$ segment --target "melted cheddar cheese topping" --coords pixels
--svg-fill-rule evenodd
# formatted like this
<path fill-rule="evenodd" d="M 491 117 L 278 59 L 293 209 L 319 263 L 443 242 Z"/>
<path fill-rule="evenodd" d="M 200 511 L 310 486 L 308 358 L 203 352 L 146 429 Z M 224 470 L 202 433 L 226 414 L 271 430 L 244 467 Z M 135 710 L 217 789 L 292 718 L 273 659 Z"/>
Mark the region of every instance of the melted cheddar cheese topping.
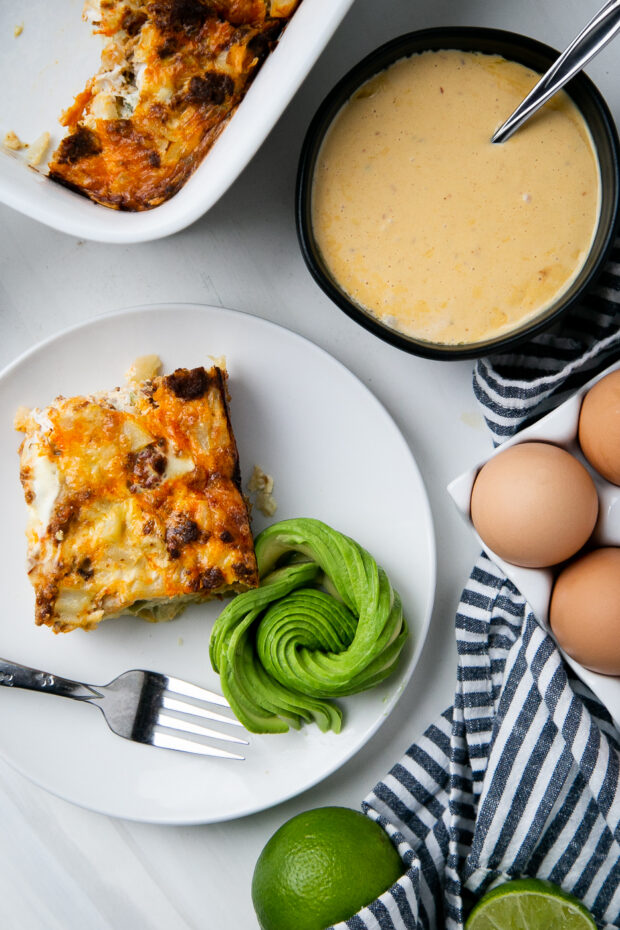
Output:
<path fill-rule="evenodd" d="M 62 122 L 70 129 L 51 159 L 49 176 L 102 204 L 124 210 L 144 210 L 158 205 L 177 192 L 205 155 L 240 102 L 259 67 L 275 45 L 282 28 L 300 0 L 98 0 L 87 0 L 84 15 L 107 39 L 100 69 L 64 115 Z"/>
<path fill-rule="evenodd" d="M 36 593 L 36 622 L 63 632 L 80 627 L 92 630 L 102 619 L 131 611 L 152 620 L 172 618 L 189 602 L 257 586 L 258 580 L 248 513 L 241 491 L 238 455 L 227 406 L 226 372 L 215 366 L 208 371 L 179 369 L 168 377 L 156 377 L 105 393 L 84 397 L 58 398 L 44 410 L 19 411 L 15 426 L 26 435 L 20 448 L 21 478 L 28 507 L 28 572 Z"/>

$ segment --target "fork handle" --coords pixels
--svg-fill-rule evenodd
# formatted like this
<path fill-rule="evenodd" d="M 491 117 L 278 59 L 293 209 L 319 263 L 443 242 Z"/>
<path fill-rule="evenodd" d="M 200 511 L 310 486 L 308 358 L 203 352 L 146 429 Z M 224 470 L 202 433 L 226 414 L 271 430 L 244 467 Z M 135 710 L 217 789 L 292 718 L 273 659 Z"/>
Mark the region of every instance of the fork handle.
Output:
<path fill-rule="evenodd" d="M 12 687 L 55 694 L 61 696 L 78 700 L 89 701 L 103 696 L 95 689 L 85 684 L 58 676 L 45 671 L 32 668 L 0 658 L 0 686 Z"/>

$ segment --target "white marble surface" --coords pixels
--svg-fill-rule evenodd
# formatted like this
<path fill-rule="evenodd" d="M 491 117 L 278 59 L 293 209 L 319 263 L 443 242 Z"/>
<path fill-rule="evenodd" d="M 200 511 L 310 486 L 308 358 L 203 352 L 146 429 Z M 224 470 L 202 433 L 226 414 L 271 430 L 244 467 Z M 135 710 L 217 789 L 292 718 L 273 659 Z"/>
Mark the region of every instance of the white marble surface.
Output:
<path fill-rule="evenodd" d="M 448 481 L 486 452 L 490 445 L 471 390 L 471 363 L 438 363 L 407 356 L 373 338 L 333 307 L 307 274 L 296 244 L 292 202 L 297 157 L 306 126 L 322 96 L 350 65 L 383 41 L 408 30 L 438 25 L 488 25 L 528 33 L 561 48 L 597 9 L 600 0 L 376 0 L 358 1 L 267 142 L 228 194 L 196 225 L 168 240 L 121 248 L 80 241 L 54 232 L 5 208 L 0 208 L 0 364 L 6 364 L 32 344 L 66 326 L 124 306 L 163 301 L 202 302 L 245 310 L 294 329 L 325 348 L 357 374 L 390 410 L 414 452 L 427 485 L 435 521 L 439 560 L 437 596 L 431 630 L 418 669 L 394 713 L 366 747 L 338 772 L 309 792 L 272 810 L 230 823 L 189 828 L 163 827 L 106 818 L 50 796 L 0 761 L 0 921 L 9 930 L 130 930 L 147 927 L 157 930 L 256 930 L 249 886 L 254 863 L 265 841 L 285 819 L 304 809 L 333 803 L 356 807 L 372 785 L 451 699 L 455 665 L 453 614 L 477 548 L 444 489 Z M 589 70 L 618 118 L 620 111 L 618 44 L 605 50 Z M 28 6 L 16 5 L 16 19 L 28 26 Z M 5 597 L 5 623 L 10 621 L 10 597 Z"/>

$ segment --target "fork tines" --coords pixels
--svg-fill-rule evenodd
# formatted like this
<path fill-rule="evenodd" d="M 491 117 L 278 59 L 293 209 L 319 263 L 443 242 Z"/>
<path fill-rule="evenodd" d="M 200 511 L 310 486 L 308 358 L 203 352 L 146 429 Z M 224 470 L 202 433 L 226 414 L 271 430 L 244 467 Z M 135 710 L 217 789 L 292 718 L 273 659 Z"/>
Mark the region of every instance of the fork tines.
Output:
<path fill-rule="evenodd" d="M 199 721 L 208 720 L 232 726 L 241 727 L 240 722 L 235 718 L 211 709 L 206 705 L 213 704 L 223 708 L 230 708 L 227 700 L 221 695 L 177 678 L 166 676 L 166 687 L 161 696 L 160 708 L 157 718 L 157 726 L 197 736 L 235 744 L 248 745 L 248 741 L 228 733 L 213 729 Z M 151 740 L 152 744 L 165 748 L 178 749 L 200 754 L 243 760 L 244 756 L 194 740 L 171 734 L 154 731 Z M 165 711 L 192 717 L 194 721 L 178 716 L 173 716 Z"/>

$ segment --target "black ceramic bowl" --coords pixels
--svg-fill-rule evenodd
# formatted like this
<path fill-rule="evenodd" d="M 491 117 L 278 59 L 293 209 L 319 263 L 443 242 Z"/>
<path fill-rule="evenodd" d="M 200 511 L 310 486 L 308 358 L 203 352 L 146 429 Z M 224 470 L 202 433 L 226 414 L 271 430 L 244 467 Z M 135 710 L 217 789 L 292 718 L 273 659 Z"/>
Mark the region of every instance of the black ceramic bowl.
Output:
<path fill-rule="evenodd" d="M 587 123 L 597 152 L 601 175 L 601 207 L 597 230 L 588 256 L 582 269 L 569 288 L 541 313 L 507 333 L 479 342 L 453 345 L 428 342 L 409 336 L 389 327 L 358 304 L 342 289 L 322 258 L 314 236 L 311 219 L 312 184 L 317 157 L 327 130 L 342 107 L 363 83 L 398 60 L 427 50 L 455 49 L 501 55 L 541 73 L 545 72 L 558 56 L 559 52 L 531 38 L 500 30 L 476 28 L 436 28 L 410 33 L 394 39 L 370 54 L 346 74 L 322 102 L 308 130 L 301 152 L 296 191 L 296 216 L 298 236 L 303 256 L 312 275 L 324 292 L 350 317 L 380 338 L 405 351 L 422 356 L 440 359 L 457 359 L 478 357 L 509 348 L 557 322 L 559 317 L 582 296 L 602 268 L 612 246 L 618 219 L 620 183 L 619 161 L 620 148 L 614 122 L 603 98 L 591 80 L 581 72 L 565 88 Z"/>

